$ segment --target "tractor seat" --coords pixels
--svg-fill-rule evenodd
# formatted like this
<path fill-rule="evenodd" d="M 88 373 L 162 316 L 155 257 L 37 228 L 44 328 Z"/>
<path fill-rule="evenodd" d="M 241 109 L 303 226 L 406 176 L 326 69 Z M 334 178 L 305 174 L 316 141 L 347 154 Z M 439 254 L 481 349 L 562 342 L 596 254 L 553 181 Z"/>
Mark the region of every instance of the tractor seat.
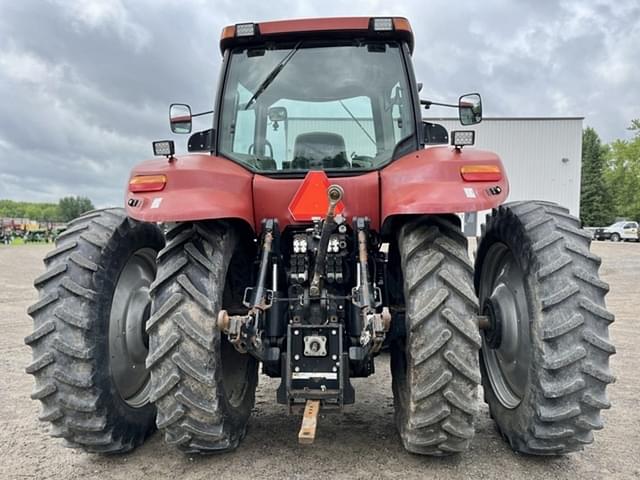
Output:
<path fill-rule="evenodd" d="M 312 132 L 297 135 L 294 146 L 294 157 L 291 164 L 291 169 L 302 169 L 307 170 L 311 169 L 332 168 L 349 168 L 350 165 L 347 159 L 345 142 L 343 137 L 338 134 L 326 132 Z"/>

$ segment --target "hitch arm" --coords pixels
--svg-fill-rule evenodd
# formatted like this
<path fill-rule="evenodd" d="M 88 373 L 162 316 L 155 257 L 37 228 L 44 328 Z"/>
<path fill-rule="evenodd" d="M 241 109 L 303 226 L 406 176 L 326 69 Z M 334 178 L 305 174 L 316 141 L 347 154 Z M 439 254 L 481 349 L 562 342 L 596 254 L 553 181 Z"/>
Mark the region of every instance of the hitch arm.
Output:
<path fill-rule="evenodd" d="M 245 289 L 245 299 L 244 304 L 249 310 L 246 315 L 229 315 L 227 311 L 223 309 L 218 313 L 217 326 L 222 332 L 228 335 L 229 340 L 239 352 L 244 353 L 250 352 L 261 361 L 265 352 L 259 334 L 259 320 L 264 311 L 270 308 L 273 300 L 274 291 L 266 288 L 267 277 L 274 238 L 274 221 L 270 220 L 266 224 L 262 247 L 258 277 L 256 287 Z M 277 288 L 277 271 L 274 263 L 273 278 L 273 289 Z"/>
<path fill-rule="evenodd" d="M 358 250 L 358 285 L 353 289 L 352 300 L 360 309 L 360 313 L 362 322 L 362 331 L 360 341 L 362 346 L 369 348 L 374 352 L 378 352 L 390 327 L 391 317 L 388 307 L 384 306 L 381 313 L 376 312 L 377 303 L 375 297 L 376 288 L 370 283 L 368 267 L 368 239 L 365 220 L 359 217 L 355 222 L 355 229 L 357 230 Z"/>
<path fill-rule="evenodd" d="M 329 187 L 327 191 L 329 203 L 328 211 L 322 226 L 320 239 L 316 256 L 314 272 L 311 283 L 309 292 L 310 296 L 315 297 L 320 296 L 320 283 L 325 271 L 326 258 L 329 240 L 335 228 L 335 209 L 338 203 L 342 198 L 344 194 L 342 187 L 334 184 Z"/>
<path fill-rule="evenodd" d="M 258 278 L 258 282 L 253 292 L 253 295 L 251 301 L 251 309 L 264 309 L 265 301 L 265 285 L 269 263 L 269 258 L 271 251 L 273 239 L 273 235 L 272 231 L 267 231 L 264 238 L 262 253 Z"/>

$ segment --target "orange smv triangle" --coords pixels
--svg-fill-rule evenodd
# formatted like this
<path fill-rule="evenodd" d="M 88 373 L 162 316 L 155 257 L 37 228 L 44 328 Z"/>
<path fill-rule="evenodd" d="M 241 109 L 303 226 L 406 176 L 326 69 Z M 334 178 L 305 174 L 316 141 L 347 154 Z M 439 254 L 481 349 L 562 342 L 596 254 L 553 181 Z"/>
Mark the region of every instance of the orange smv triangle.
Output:
<path fill-rule="evenodd" d="M 329 180 L 324 171 L 309 171 L 289 205 L 289 211 L 293 219 L 298 222 L 305 221 L 310 221 L 315 217 L 325 217 L 329 205 L 327 191 L 330 185 Z M 335 214 L 341 213 L 344 209 L 344 203 L 341 201 L 336 205 Z"/>

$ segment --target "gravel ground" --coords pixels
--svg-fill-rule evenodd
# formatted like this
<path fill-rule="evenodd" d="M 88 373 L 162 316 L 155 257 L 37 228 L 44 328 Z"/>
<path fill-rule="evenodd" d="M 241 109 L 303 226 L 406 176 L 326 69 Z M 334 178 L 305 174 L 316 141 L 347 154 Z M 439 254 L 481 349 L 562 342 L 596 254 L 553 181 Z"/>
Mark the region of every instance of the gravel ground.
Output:
<path fill-rule="evenodd" d="M 0 389 L 0 478 L 15 479 L 31 478 L 100 479 L 186 478 L 193 479 L 226 478 L 431 478 L 441 479 L 460 478 L 540 479 L 557 478 L 640 478 L 640 360 L 637 354 L 640 343 L 640 325 L 636 324 L 640 305 L 640 244 L 594 243 L 593 251 L 603 257 L 602 278 L 612 285 L 607 304 L 617 317 L 611 328 L 618 352 L 611 360 L 618 381 L 608 389 L 614 407 L 604 415 L 607 427 L 596 435 L 596 443 L 582 452 L 559 458 L 536 458 L 514 454 L 499 438 L 484 404 L 476 426 L 477 432 L 470 451 L 457 457 L 441 459 L 419 457 L 405 452 L 394 429 L 390 374 L 386 354 L 377 361 L 377 373 L 369 379 L 354 379 L 357 402 L 342 415 L 321 415 L 316 443 L 310 447 L 297 446 L 298 417 L 288 415 L 284 406 L 274 403 L 277 381 L 262 377 L 247 437 L 237 451 L 226 455 L 197 458 L 184 456 L 165 444 L 157 433 L 145 445 L 129 455 L 102 457 L 64 448 L 59 440 L 48 437 L 46 425 L 37 421 L 38 403 L 29 399 L 33 379 L 23 372 L 31 357 L 29 348 L 23 344 L 23 337 L 31 332 L 31 322 L 25 311 L 37 296 L 31 282 L 43 269 L 41 261 L 49 246 L 0 247 L 0 363 L 3 380 Z"/>

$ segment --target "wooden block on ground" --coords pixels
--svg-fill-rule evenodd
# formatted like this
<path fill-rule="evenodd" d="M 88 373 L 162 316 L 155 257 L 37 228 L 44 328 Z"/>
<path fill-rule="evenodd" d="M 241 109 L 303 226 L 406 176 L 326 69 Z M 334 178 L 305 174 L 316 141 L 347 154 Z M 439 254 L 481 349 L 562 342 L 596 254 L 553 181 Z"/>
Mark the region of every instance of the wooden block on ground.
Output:
<path fill-rule="evenodd" d="M 317 424 L 317 419 L 320 408 L 320 400 L 307 400 L 302 420 L 301 428 L 298 435 L 299 444 L 312 444 L 315 439 Z"/>

